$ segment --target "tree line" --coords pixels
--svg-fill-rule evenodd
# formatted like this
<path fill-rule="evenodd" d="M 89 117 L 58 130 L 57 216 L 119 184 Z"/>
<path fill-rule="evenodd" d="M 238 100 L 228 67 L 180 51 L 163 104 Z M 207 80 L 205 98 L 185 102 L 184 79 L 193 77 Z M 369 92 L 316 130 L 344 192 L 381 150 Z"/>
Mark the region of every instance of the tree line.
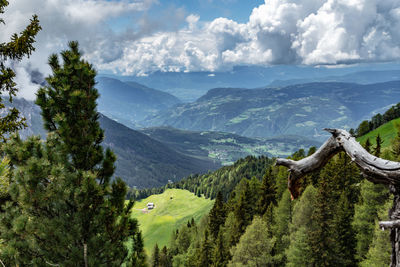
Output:
<path fill-rule="evenodd" d="M 287 172 L 286 168 L 269 165 L 263 172 L 263 177 L 243 177 L 225 197 L 221 190 L 217 192 L 214 205 L 210 212 L 197 224 L 192 220 L 172 233 L 170 245 L 162 248 L 155 247 L 150 262 L 151 266 L 385 266 L 389 265 L 391 251 L 389 233 L 378 228 L 378 221 L 387 219 L 387 211 L 391 201 L 388 189 L 382 185 L 375 185 L 361 177 L 359 170 L 345 153 L 340 153 L 331 159 L 329 163 L 319 171 L 306 176 L 300 185 L 301 197 L 293 202 L 287 189 Z M 392 149 L 382 155 L 376 145 L 370 148 L 378 156 L 393 160 L 400 156 Z M 292 155 L 293 159 L 298 160 L 315 152 L 315 148 L 311 148 L 307 153 L 301 149 Z M 392 147 L 400 141 L 400 132 L 397 138 L 392 141 Z M 213 184 L 217 188 L 224 187 Z"/>
<path fill-rule="evenodd" d="M 125 202 L 128 186 L 120 179 L 111 179 L 114 173 L 116 156 L 108 149 L 104 151 L 101 145 L 104 138 L 104 131 L 100 128 L 96 101 L 99 95 L 95 87 L 96 72 L 91 64 L 82 59 L 82 55 L 77 42 L 70 42 L 67 50 L 51 55 L 48 62 L 53 73 L 46 78 L 46 86 L 41 87 L 37 93 L 36 103 L 41 109 L 45 129 L 48 137 L 44 140 L 35 135 L 23 141 L 15 132 L 24 126 L 24 120 L 16 109 L 12 109 L 0 119 L 0 136 L 3 141 L 0 146 L 2 161 L 0 165 L 0 261 L 3 266 L 122 266 L 146 266 L 146 259 L 143 249 L 143 242 L 137 221 L 131 218 L 132 201 Z M 0 79 L 1 93 L 7 93 L 11 102 L 17 91 L 12 68 L 7 67 L 10 61 L 19 61 L 33 52 L 34 38 L 41 28 L 37 16 L 33 16 L 29 25 L 19 34 L 12 35 L 10 43 L 0 43 Z M 0 14 L 4 13 L 8 1 L 0 0 Z M 6 111 L 2 102 L 0 108 Z"/>
<path fill-rule="evenodd" d="M 400 118 L 400 103 L 399 103 L 395 105 L 394 105 L 386 111 L 383 115 L 379 113 L 375 115 L 370 119 L 372 120 L 365 120 L 360 123 L 356 130 L 352 129 L 350 131 L 354 136 L 359 137 L 360 137 L 375 129 L 384 124 L 394 119 Z"/>

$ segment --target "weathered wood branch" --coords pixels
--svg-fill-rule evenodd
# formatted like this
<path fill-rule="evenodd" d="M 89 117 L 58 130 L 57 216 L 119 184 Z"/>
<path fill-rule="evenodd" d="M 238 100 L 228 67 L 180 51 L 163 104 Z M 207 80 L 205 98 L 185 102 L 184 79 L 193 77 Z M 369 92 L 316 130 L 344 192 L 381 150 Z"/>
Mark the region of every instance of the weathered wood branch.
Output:
<path fill-rule="evenodd" d="M 400 228 L 400 220 L 394 220 L 392 221 L 383 221 L 379 222 L 379 227 L 383 229 Z"/>
<path fill-rule="evenodd" d="M 322 168 L 334 155 L 341 151 L 345 151 L 360 169 L 365 178 L 375 183 L 391 185 L 395 188 L 400 188 L 400 163 L 382 159 L 368 153 L 346 130 L 338 129 L 323 129 L 333 134 L 314 154 L 298 161 L 287 159 L 278 158 L 276 161 L 276 165 L 280 165 L 289 168 L 288 187 L 293 198 L 297 198 L 299 195 L 299 179 L 315 170 Z"/>

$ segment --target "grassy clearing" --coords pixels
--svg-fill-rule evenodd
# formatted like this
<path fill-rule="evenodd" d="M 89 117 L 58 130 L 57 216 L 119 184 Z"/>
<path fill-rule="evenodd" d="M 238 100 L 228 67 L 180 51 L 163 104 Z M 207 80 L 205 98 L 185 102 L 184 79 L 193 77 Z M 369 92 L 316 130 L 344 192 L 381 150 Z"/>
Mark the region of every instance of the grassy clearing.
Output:
<path fill-rule="evenodd" d="M 374 145 L 376 144 L 375 140 L 377 135 L 380 134 L 381 139 L 384 141 L 382 145 L 382 148 L 386 148 L 390 146 L 391 146 L 391 142 L 394 138 L 396 136 L 397 130 L 395 126 L 396 124 L 400 124 L 400 118 L 393 120 L 381 126 L 376 129 L 357 139 L 361 144 L 364 144 L 369 137 L 370 141 L 370 143 Z"/>
<path fill-rule="evenodd" d="M 192 193 L 186 190 L 176 189 L 167 189 L 164 193 L 157 195 L 153 195 L 145 199 L 136 202 L 134 208 L 132 216 L 138 219 L 143 236 L 146 251 L 148 255 L 151 255 L 152 250 L 156 242 L 161 249 L 164 245 L 168 245 L 171 237 L 172 231 L 174 231 L 193 217 L 197 223 L 213 206 L 214 201 L 202 197 L 200 198 L 196 196 Z M 155 208 L 148 213 L 143 213 L 140 209 L 145 208 L 147 203 L 152 202 L 155 204 Z"/>

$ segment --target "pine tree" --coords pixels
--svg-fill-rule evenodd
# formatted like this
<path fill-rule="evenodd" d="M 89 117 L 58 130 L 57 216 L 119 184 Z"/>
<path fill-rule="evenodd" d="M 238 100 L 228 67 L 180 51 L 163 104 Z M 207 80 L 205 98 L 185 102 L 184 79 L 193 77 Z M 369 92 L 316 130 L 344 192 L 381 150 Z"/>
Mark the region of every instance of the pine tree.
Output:
<path fill-rule="evenodd" d="M 13 34 L 10 41 L 6 43 L 0 43 L 0 109 L 2 116 L 0 118 L 0 141 L 5 141 L 7 133 L 15 132 L 21 129 L 25 126 L 25 119 L 20 117 L 20 113 L 15 107 L 7 111 L 3 102 L 2 93 L 7 93 L 9 96 L 9 100 L 11 103 L 18 90 L 14 81 L 15 73 L 12 68 L 6 66 L 8 61 L 12 61 L 14 62 L 21 61 L 26 55 L 28 58 L 35 49 L 33 45 L 35 41 L 35 37 L 41 29 L 37 15 L 33 15 L 29 25 L 19 34 Z M 9 3 L 5 0 L 0 0 L 0 14 L 3 14 L 5 8 Z M 5 24 L 4 20 L 0 17 L 0 24 Z"/>
<path fill-rule="evenodd" d="M 144 244 L 141 232 L 139 231 L 132 231 L 129 236 L 132 236 L 132 248 L 130 260 L 130 266 L 135 267 L 146 267 L 147 265 L 146 259 L 146 255 L 144 251 Z M 131 229 L 136 230 L 136 227 L 131 227 Z"/>
<path fill-rule="evenodd" d="M 332 208 L 331 193 L 333 189 L 330 182 L 331 174 L 336 170 L 331 160 L 321 172 L 319 183 L 317 190 L 316 202 L 316 206 L 311 218 L 316 227 L 311 230 L 309 236 L 309 240 L 312 253 L 310 260 L 312 266 L 329 266 L 329 264 L 332 260 L 333 250 L 333 240 L 330 234 L 331 230 L 331 226 L 330 224 L 332 217 Z"/>
<path fill-rule="evenodd" d="M 361 261 L 367 256 L 368 250 L 373 238 L 374 227 L 374 223 L 378 216 L 378 211 L 387 200 L 389 196 L 389 191 L 387 187 L 383 185 L 377 185 L 370 182 L 366 180 L 363 180 L 360 185 L 361 190 L 359 203 L 355 205 L 355 210 L 354 219 L 352 223 L 354 229 L 356 233 L 356 256 L 357 260 Z"/>
<path fill-rule="evenodd" d="M 268 225 L 259 217 L 255 217 L 253 221 L 246 230 L 246 231 L 240 239 L 239 243 L 231 249 L 232 259 L 227 266 L 255 266 L 277 266 L 271 253 L 275 243 L 275 238 L 269 238 L 265 229 Z"/>
<path fill-rule="evenodd" d="M 159 265 L 163 267 L 172 267 L 172 262 L 166 246 L 164 246 L 161 251 L 160 254 L 159 261 Z"/>
<path fill-rule="evenodd" d="M 205 229 L 204 234 L 204 239 L 201 244 L 199 262 L 199 266 L 202 266 L 207 267 L 212 265 L 212 250 L 213 248 L 211 243 L 209 239 L 209 234 L 207 229 Z"/>
<path fill-rule="evenodd" d="M 381 154 L 381 146 L 383 142 L 383 141 L 380 136 L 380 134 L 378 134 L 376 138 L 376 144 L 374 148 L 373 152 L 376 157 L 379 157 Z"/>
<path fill-rule="evenodd" d="M 275 253 L 275 257 L 280 265 L 284 265 L 286 261 L 285 255 L 285 251 L 289 245 L 289 224 L 291 220 L 292 216 L 292 202 L 290 197 L 290 193 L 287 189 L 283 194 L 274 212 L 274 217 L 275 223 L 273 229 L 273 235 L 276 239 L 276 243 L 274 249 Z M 268 233 L 267 229 L 265 233 Z"/>
<path fill-rule="evenodd" d="M 277 203 L 276 198 L 276 193 L 275 186 L 273 180 L 272 169 L 273 168 L 269 167 L 264 176 L 262 182 L 260 190 L 260 194 L 261 193 L 258 197 L 257 206 L 257 210 L 259 215 L 263 215 L 267 210 L 270 205 L 272 205 L 276 206 Z"/>
<path fill-rule="evenodd" d="M 211 235 L 214 239 L 215 240 L 217 239 L 220 227 L 225 223 L 226 216 L 226 212 L 221 191 L 219 191 L 215 200 L 213 207 L 210 212 L 208 216 L 209 216 L 209 228 Z"/>
<path fill-rule="evenodd" d="M 370 140 L 368 137 L 364 145 L 365 150 L 370 153 L 371 151 L 371 145 Z"/>
<path fill-rule="evenodd" d="M 334 261 L 337 266 L 356 266 L 355 254 L 356 250 L 355 248 L 356 246 L 355 233 L 351 225 L 353 217 L 353 208 L 349 202 L 345 190 L 340 196 L 339 200 L 336 206 L 332 222 L 333 227 L 332 232 L 332 237 L 335 241 L 333 251 Z"/>
<path fill-rule="evenodd" d="M 382 231 L 379 226 L 378 221 L 383 220 L 389 220 L 387 211 L 392 205 L 393 200 L 389 199 L 385 204 L 380 206 L 379 210 L 379 214 L 375 221 L 373 234 L 373 238 L 370 244 L 368 251 L 365 258 L 359 265 L 363 267 L 373 267 L 388 266 L 390 265 L 391 255 L 392 248 L 390 242 L 390 231 Z"/>
<path fill-rule="evenodd" d="M 242 188 L 239 193 L 237 201 L 233 208 L 233 212 L 235 220 L 233 226 L 233 230 L 231 234 L 231 239 L 230 244 L 235 245 L 239 241 L 240 237 L 245 231 L 246 227 L 251 223 L 252 217 L 252 209 L 251 204 L 252 195 L 251 197 L 247 179 L 242 179 L 241 182 Z"/>
<path fill-rule="evenodd" d="M 399 160 L 400 158 L 400 124 L 396 124 L 395 126 L 397 131 L 395 138 L 392 140 L 391 145 L 391 151 L 393 155 L 395 160 Z"/>
<path fill-rule="evenodd" d="M 218 267 L 222 267 L 226 266 L 230 258 L 229 250 L 228 249 L 224 241 L 223 235 L 223 231 L 219 231 L 218 237 L 217 238 L 215 242 L 215 247 L 213 253 L 213 266 Z"/>
<path fill-rule="evenodd" d="M 39 89 L 37 102 L 42 109 L 42 114 L 46 127 L 49 131 L 48 138 L 44 143 L 37 138 L 32 138 L 22 142 L 17 136 L 3 149 L 12 162 L 15 169 L 10 191 L 12 202 L 7 205 L 7 214 L 1 218 L 1 237 L 9 246 L 7 257 L 22 265 L 44 265 L 44 263 L 87 266 L 110 265 L 119 265 L 130 259 L 125 244 L 138 231 L 136 221 L 129 216 L 134 202 L 125 203 L 127 185 L 120 179 L 110 182 L 114 169 L 115 155 L 108 149 L 104 154 L 100 144 L 103 138 L 103 131 L 99 126 L 96 108 L 97 91 L 94 87 L 95 72 L 90 64 L 82 60 L 77 42 L 70 42 L 70 50 L 62 52 L 64 66 L 59 65 L 56 54 L 50 57 L 50 63 L 54 75 L 47 78 L 49 86 Z M 19 228 L 8 227 L 11 224 L 18 224 Z M 25 243 L 17 243 L 21 239 L 25 239 Z"/>
<path fill-rule="evenodd" d="M 311 266 L 312 251 L 309 240 L 309 236 L 311 232 L 315 230 L 315 224 L 312 220 L 312 215 L 316 207 L 316 200 L 317 190 L 310 184 L 305 190 L 299 200 L 295 205 L 293 211 L 293 215 L 292 222 L 290 225 L 290 245 L 286 251 L 287 259 L 287 265 L 295 267 L 298 266 Z"/>
<path fill-rule="evenodd" d="M 153 250 L 152 261 L 152 265 L 150 266 L 155 267 L 160 267 L 160 251 L 157 243 L 156 243 Z"/>

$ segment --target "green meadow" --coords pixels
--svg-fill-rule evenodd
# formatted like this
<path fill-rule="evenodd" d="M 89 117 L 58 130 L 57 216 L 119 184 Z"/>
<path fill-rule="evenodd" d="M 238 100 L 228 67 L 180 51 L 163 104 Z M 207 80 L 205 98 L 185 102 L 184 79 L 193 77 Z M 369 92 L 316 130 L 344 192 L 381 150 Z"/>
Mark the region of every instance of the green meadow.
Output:
<path fill-rule="evenodd" d="M 169 245 L 172 232 L 179 228 L 181 225 L 185 224 L 193 217 L 197 223 L 213 206 L 214 200 L 206 199 L 202 197 L 198 197 L 186 190 L 176 189 L 168 189 L 163 194 L 153 195 L 147 198 L 136 202 L 133 209 L 132 216 L 138 219 L 140 230 L 142 231 L 146 253 L 150 256 L 156 242 L 161 249 L 165 245 Z M 155 204 L 155 208 L 147 213 L 142 211 L 150 201 Z"/>
<path fill-rule="evenodd" d="M 386 148 L 390 146 L 391 146 L 391 142 L 395 137 L 397 133 L 396 124 L 400 124 L 400 118 L 391 121 L 383 125 L 359 138 L 356 139 L 362 144 L 366 143 L 367 138 L 369 138 L 372 145 L 376 145 L 376 138 L 379 133 L 381 138 L 384 142 L 382 144 L 382 148 Z"/>

